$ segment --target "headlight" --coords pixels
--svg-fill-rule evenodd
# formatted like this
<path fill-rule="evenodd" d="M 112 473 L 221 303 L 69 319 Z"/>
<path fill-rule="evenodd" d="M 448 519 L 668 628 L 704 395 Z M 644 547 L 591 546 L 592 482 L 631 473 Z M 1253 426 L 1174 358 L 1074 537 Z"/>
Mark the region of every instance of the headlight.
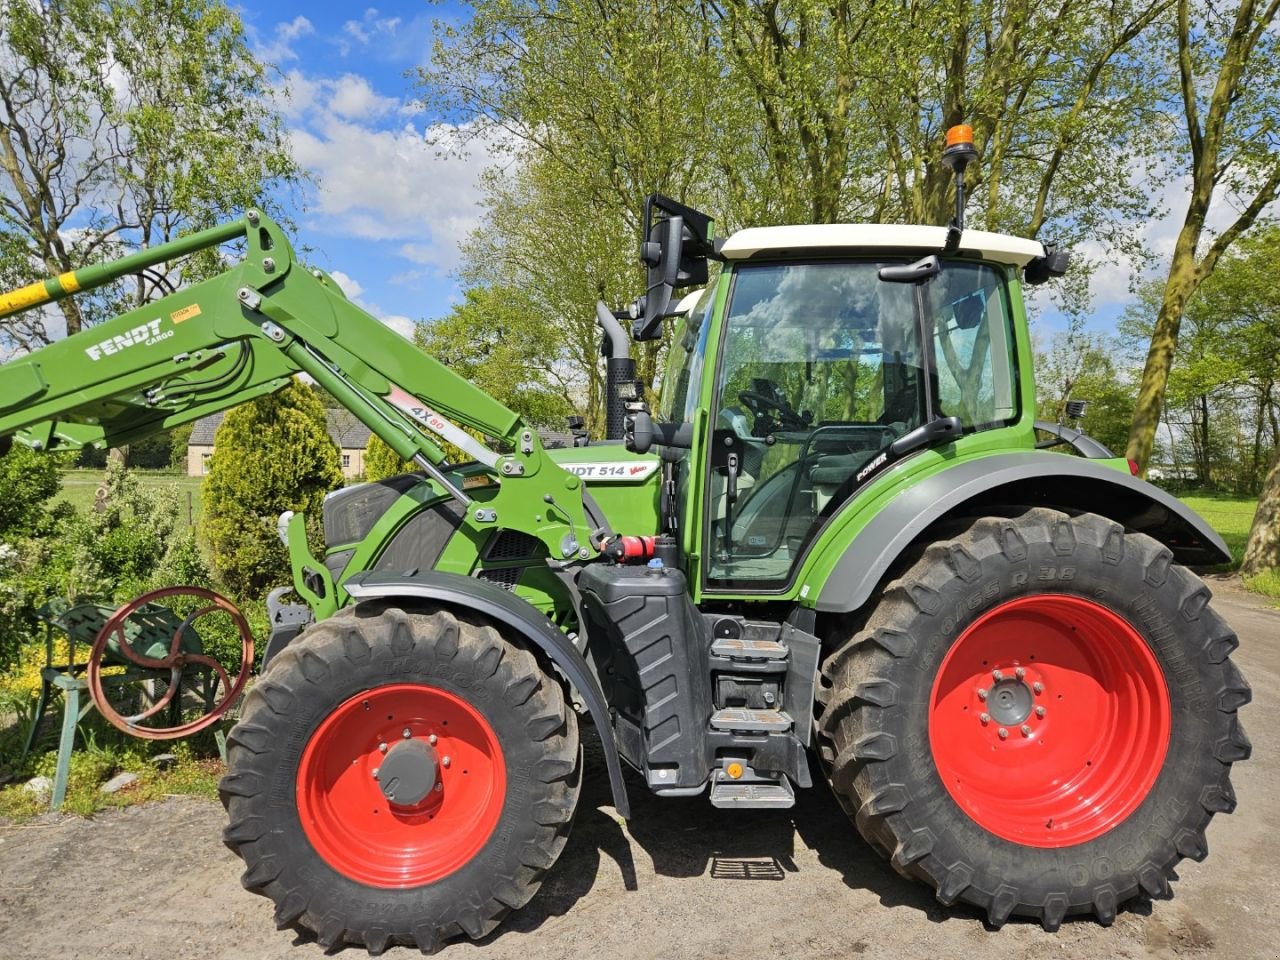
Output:
<path fill-rule="evenodd" d="M 294 511 L 285 511 L 279 516 L 277 527 L 278 535 L 282 543 L 287 547 L 289 546 L 288 531 L 289 524 L 294 516 Z"/>

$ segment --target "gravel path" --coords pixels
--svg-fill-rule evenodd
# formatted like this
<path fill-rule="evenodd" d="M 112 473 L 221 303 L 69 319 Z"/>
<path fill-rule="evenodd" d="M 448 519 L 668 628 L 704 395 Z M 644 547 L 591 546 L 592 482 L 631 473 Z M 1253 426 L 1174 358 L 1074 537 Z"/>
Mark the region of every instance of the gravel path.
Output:
<path fill-rule="evenodd" d="M 1079 960 L 1099 958 L 1280 958 L 1280 625 L 1280 615 L 1226 581 L 1217 581 L 1215 604 L 1242 636 L 1236 660 L 1254 688 L 1254 703 L 1242 715 L 1255 747 L 1253 759 L 1234 768 L 1239 812 L 1215 818 L 1209 833 L 1211 855 L 1203 864 L 1184 863 L 1171 901 L 1132 903 L 1108 930 L 1087 921 L 1068 921 L 1057 935 L 1045 934 L 1036 924 L 1015 922 L 991 933 L 974 911 L 941 908 L 927 889 L 901 879 L 861 841 L 824 787 L 804 792 L 792 811 L 716 812 L 703 798 L 658 801 L 633 782 L 634 819 L 623 827 L 612 810 L 600 765 L 588 762 L 588 777 L 571 842 L 535 900 L 482 943 L 451 943 L 440 955 L 457 960 L 526 960 L 736 957 L 776 960 L 811 958 L 991 957 Z M 0 960 L 95 958 L 266 960 L 320 960 L 322 949 L 289 930 L 275 931 L 270 903 L 240 889 L 240 862 L 219 843 L 224 814 L 217 804 L 191 799 L 176 799 L 86 819 L 56 818 L 23 827 L 0 827 Z M 401 947 L 385 954 L 398 960 L 417 954 Z"/>

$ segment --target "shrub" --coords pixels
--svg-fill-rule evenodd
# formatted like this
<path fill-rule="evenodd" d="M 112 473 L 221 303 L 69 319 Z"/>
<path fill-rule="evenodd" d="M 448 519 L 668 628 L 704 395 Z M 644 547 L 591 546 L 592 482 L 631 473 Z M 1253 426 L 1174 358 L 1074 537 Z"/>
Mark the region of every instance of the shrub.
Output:
<path fill-rule="evenodd" d="M 277 535 L 278 515 L 287 510 L 307 512 L 313 536 L 318 536 L 320 510 L 325 493 L 342 483 L 338 448 L 327 433 L 324 408 L 313 390 L 296 380 L 280 391 L 230 411 L 215 436 L 215 450 L 202 490 L 204 513 L 200 526 L 211 551 L 215 575 L 234 597 L 258 597 L 289 578 L 288 554 Z"/>
<path fill-rule="evenodd" d="M 413 464 L 400 458 L 398 454 L 385 442 L 375 434 L 371 434 L 365 450 L 364 465 L 364 477 L 366 481 L 375 481 L 399 475 L 416 469 Z"/>

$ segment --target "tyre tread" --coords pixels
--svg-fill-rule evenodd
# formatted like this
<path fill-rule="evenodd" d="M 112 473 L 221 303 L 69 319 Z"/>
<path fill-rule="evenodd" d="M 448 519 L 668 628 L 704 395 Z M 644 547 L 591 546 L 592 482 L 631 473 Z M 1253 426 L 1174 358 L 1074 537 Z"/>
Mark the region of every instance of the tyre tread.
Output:
<path fill-rule="evenodd" d="M 888 857 L 897 871 L 934 886 L 938 901 L 948 906 L 964 900 L 985 911 L 991 926 L 999 926 L 1016 914 L 1037 918 L 1047 931 L 1057 930 L 1068 915 L 1089 912 L 1103 925 L 1111 924 L 1123 903 L 1135 894 L 1167 898 L 1176 863 L 1184 857 L 1199 860 L 1208 853 L 1204 830 L 1214 813 L 1231 813 L 1237 803 L 1229 778 L 1231 764 L 1248 757 L 1252 749 L 1235 713 L 1251 699 L 1250 687 L 1228 658 L 1239 640 L 1209 604 L 1211 593 L 1201 580 L 1175 562 L 1171 550 L 1156 541 L 1095 514 L 1072 515 L 1039 507 L 1009 509 L 1008 516 L 973 517 L 918 553 L 916 562 L 886 585 L 880 600 L 854 632 L 835 643 L 821 666 L 822 711 L 817 720 L 816 744 L 835 794 L 866 840 Z M 1059 557 L 1079 556 L 1085 545 L 1103 566 L 1137 565 L 1136 576 L 1152 588 L 1173 592 L 1175 616 L 1197 628 L 1199 651 L 1218 685 L 1207 692 L 1209 705 L 1227 716 L 1225 731 L 1207 744 L 1217 762 L 1205 759 L 1211 771 L 1171 833 L 1160 855 L 1108 880 L 1090 882 L 1083 897 L 1080 888 L 1021 889 L 996 880 L 985 890 L 978 863 L 949 856 L 922 824 L 933 822 L 910 784 L 891 774 L 901 738 L 910 736 L 902 727 L 900 677 L 918 651 L 912 623 L 939 610 L 947 581 L 962 581 L 972 591 L 981 581 L 983 559 L 1000 555 L 1009 563 L 1025 563 L 1034 548 Z M 921 749 L 912 741 L 907 753 Z"/>
<path fill-rule="evenodd" d="M 241 721 L 228 738 L 229 772 L 219 784 L 220 797 L 230 819 L 223 833 L 224 844 L 244 860 L 243 887 L 274 901 L 277 926 L 308 929 L 328 952 L 354 943 L 377 955 L 396 942 L 413 945 L 425 954 L 434 953 L 451 934 L 482 938 L 510 912 L 527 904 L 566 844 L 581 783 L 581 760 L 576 717 L 566 706 L 562 689 L 541 668 L 532 653 L 511 644 L 487 623 L 445 610 L 423 613 L 387 608 L 375 619 L 349 608 L 313 628 L 274 658 L 265 674 L 247 695 Z M 466 906 L 454 922 L 442 925 L 421 922 L 399 931 L 374 922 L 359 926 L 330 911 L 317 912 L 313 896 L 301 884 L 286 885 L 278 858 L 259 849 L 265 828 L 252 802 L 264 793 L 271 774 L 267 752 L 274 718 L 286 718 L 295 700 L 295 688 L 322 683 L 330 674 L 330 664 L 343 662 L 353 668 L 369 660 L 383 644 L 395 655 L 408 655 L 418 643 L 432 643 L 435 655 L 453 659 L 468 655 L 475 665 L 477 679 L 500 678 L 505 701 L 526 716 L 534 739 L 543 744 L 545 752 L 535 766 L 535 777 L 551 791 L 536 807 L 534 839 L 518 845 L 520 869 L 495 881 L 485 902 Z"/>

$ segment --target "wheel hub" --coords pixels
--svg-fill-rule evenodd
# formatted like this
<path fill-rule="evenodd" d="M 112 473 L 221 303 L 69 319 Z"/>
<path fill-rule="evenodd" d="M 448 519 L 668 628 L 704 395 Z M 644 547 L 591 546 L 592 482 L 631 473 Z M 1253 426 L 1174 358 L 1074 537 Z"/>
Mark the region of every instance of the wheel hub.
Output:
<path fill-rule="evenodd" d="M 376 778 L 382 794 L 389 802 L 398 807 L 407 808 L 417 806 L 430 794 L 438 779 L 438 757 L 432 746 L 424 740 L 411 739 L 403 740 L 390 749 L 377 772 Z"/>
<path fill-rule="evenodd" d="M 1117 825 L 1142 804 L 1163 767 L 1170 736 L 1172 709 L 1163 672 L 1147 642 L 1130 623 L 1104 605 L 1073 595 L 1037 594 L 1004 602 L 979 617 L 957 637 L 938 668 L 930 698 L 929 739 L 934 764 L 949 795 L 969 817 L 991 833 L 1028 846 L 1055 848 L 1086 842 Z"/>
<path fill-rule="evenodd" d="M 1030 686 L 1024 680 L 1007 678 L 997 682 L 988 694 L 987 709 L 994 721 L 1002 726 L 1009 727 L 1022 725 L 1032 713 L 1034 702 L 1034 695 Z"/>
<path fill-rule="evenodd" d="M 506 791 L 505 761 L 495 729 L 474 705 L 448 690 L 422 683 L 400 683 L 368 689 L 337 705 L 313 732 L 299 762 L 296 799 L 303 831 L 317 853 L 343 876 L 369 886 L 387 888 L 414 887 L 441 879 L 468 863 L 488 841 L 501 817 Z"/>

